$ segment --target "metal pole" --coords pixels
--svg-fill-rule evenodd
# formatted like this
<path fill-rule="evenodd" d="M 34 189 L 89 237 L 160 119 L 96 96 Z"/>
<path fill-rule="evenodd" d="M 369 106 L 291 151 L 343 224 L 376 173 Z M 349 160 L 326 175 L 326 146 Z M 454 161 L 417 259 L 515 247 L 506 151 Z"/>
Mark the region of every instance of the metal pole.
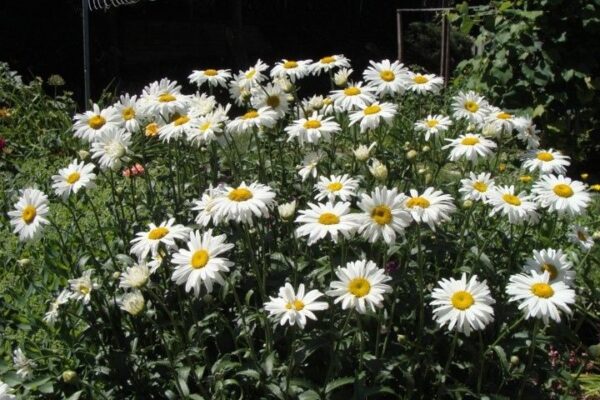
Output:
<path fill-rule="evenodd" d="M 397 43 L 398 59 L 401 63 L 403 60 L 403 53 L 402 34 L 402 18 L 401 14 L 402 12 L 401 10 L 397 10 Z"/>
<path fill-rule="evenodd" d="M 84 83 L 84 100 L 85 108 L 87 111 L 89 104 L 90 96 L 90 62 L 89 39 L 89 12 L 88 7 L 87 0 L 82 0 L 82 13 L 83 35 L 83 49 Z"/>

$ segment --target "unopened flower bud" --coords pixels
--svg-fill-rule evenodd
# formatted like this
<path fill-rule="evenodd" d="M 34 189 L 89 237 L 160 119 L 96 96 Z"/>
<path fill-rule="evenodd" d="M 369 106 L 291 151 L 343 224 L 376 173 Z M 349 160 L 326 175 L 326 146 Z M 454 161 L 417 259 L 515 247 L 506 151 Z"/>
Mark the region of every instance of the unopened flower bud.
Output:
<path fill-rule="evenodd" d="M 431 183 L 431 182 L 433 179 L 433 177 L 431 173 L 427 173 L 425 176 L 425 183 L 427 184 Z"/>
<path fill-rule="evenodd" d="M 388 170 L 386 166 L 379 161 L 375 159 L 374 159 L 372 163 L 369 167 L 369 170 L 371 174 L 375 177 L 375 179 L 383 181 L 387 179 L 388 174 Z"/>
<path fill-rule="evenodd" d="M 278 206 L 278 211 L 281 218 L 285 221 L 292 219 L 294 215 L 296 207 L 296 202 L 294 199 L 294 201 L 287 203 L 282 204 Z"/>
<path fill-rule="evenodd" d="M 365 145 L 360 145 L 355 149 L 353 151 L 355 157 L 357 161 L 365 161 L 369 159 L 371 150 L 376 146 L 376 142 L 374 142 L 368 147 Z"/>
<path fill-rule="evenodd" d="M 465 200 L 462 205 L 464 209 L 465 208 L 471 208 L 473 205 L 473 201 L 471 200 Z"/>
<path fill-rule="evenodd" d="M 401 343 L 405 341 L 406 340 L 406 336 L 402 334 L 398 334 L 396 338 L 399 343 Z"/>
<path fill-rule="evenodd" d="M 595 240 L 600 240 L 600 231 L 595 231 L 594 233 L 593 231 L 592 238 Z"/>
<path fill-rule="evenodd" d="M 425 174 L 427 171 L 427 169 L 425 168 L 419 168 L 417 171 L 418 174 L 421 175 Z"/>
<path fill-rule="evenodd" d="M 468 132 L 472 132 L 476 131 L 477 127 L 475 124 L 470 123 L 470 125 L 469 123 L 466 129 Z"/>
<path fill-rule="evenodd" d="M 115 280 L 120 278 L 121 273 L 119 271 L 115 271 L 112 275 L 113 279 L 115 279 Z"/>
<path fill-rule="evenodd" d="M 28 258 L 22 258 L 17 261 L 17 264 L 22 267 L 28 266 L 31 262 L 32 261 Z"/>
<path fill-rule="evenodd" d="M 430 147 L 426 145 L 427 146 L 423 146 L 421 150 L 423 150 L 421 151 L 425 153 L 429 151 L 430 151 L 431 148 Z"/>
<path fill-rule="evenodd" d="M 73 383 L 77 382 L 78 378 L 78 376 L 76 372 L 72 370 L 65 370 L 62 374 L 62 378 L 65 383 Z"/>
<path fill-rule="evenodd" d="M 519 365 L 520 361 L 519 357 L 515 355 L 514 355 L 510 357 L 510 363 L 514 366 L 515 366 Z"/>
<path fill-rule="evenodd" d="M 78 153 L 79 158 L 82 160 L 87 160 L 90 154 L 88 151 L 84 150 L 79 150 Z"/>
<path fill-rule="evenodd" d="M 409 150 L 406 154 L 407 159 L 411 160 L 417 157 L 418 153 L 417 151 L 413 149 L 414 150 Z"/>

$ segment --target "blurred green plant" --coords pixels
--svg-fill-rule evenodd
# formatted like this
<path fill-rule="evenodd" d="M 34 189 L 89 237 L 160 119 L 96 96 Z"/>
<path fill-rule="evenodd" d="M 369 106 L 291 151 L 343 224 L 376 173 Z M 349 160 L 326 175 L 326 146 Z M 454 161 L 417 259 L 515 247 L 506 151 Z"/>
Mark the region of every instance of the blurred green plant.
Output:
<path fill-rule="evenodd" d="M 543 138 L 547 145 L 565 150 L 579 163 L 597 161 L 600 148 L 600 97 L 597 92 L 600 86 L 600 0 L 518 0 L 514 1 L 493 1 L 483 7 L 469 8 L 467 2 L 460 4 L 449 16 L 454 25 L 464 33 L 475 35 L 475 56 L 458 64 L 456 83 L 487 94 L 491 99 L 507 108 L 525 110 L 536 118 L 536 122 L 546 130 Z"/>

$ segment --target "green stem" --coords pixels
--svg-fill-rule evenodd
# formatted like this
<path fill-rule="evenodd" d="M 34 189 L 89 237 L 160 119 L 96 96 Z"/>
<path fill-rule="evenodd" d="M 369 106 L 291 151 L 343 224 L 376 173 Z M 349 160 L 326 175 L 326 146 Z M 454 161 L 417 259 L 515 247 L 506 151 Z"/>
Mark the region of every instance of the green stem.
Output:
<path fill-rule="evenodd" d="M 525 371 L 525 375 L 523 378 L 518 394 L 518 400 L 522 398 L 526 383 L 527 379 L 527 376 L 531 371 L 534 359 L 537 335 L 539 328 L 539 319 L 535 319 L 529 350 L 529 356 L 527 365 Z"/>

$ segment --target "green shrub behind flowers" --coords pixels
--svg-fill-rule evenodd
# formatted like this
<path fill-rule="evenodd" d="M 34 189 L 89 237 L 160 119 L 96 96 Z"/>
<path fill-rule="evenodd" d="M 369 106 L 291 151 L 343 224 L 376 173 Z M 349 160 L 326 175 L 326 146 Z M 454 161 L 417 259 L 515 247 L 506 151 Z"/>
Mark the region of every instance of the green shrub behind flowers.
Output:
<path fill-rule="evenodd" d="M 598 371 L 585 346 L 595 341 L 598 297 L 592 270 L 599 260 L 592 236 L 599 223 L 591 217 L 599 209 L 594 187 L 565 176 L 571 159 L 556 149 L 539 148 L 539 132 L 524 112 L 498 109 L 476 93 L 447 91 L 438 76 L 414 73 L 396 62 L 373 62 L 363 75 L 349 71 L 349 60 L 339 54 L 314 61 L 281 60 L 271 68 L 261 62 L 238 74 L 216 69 L 195 71 L 189 76 L 198 93 L 165 79 L 147 85 L 139 96 L 122 95 L 114 105 L 74 115 L 71 141 L 65 141 L 65 153 L 72 156 L 48 176 L 15 188 L 3 218 L 3 231 L 15 244 L 8 266 L 15 272 L 22 254 L 46 254 L 29 262 L 29 279 L 39 280 L 36 270 L 52 271 L 53 279 L 31 287 L 30 292 L 53 291 L 44 311 L 17 312 L 29 324 L 25 333 L 4 329 L 0 392 L 11 398 L 276 398 L 522 398 L 578 395 L 580 380 Z M 304 99 L 298 89 L 304 79 L 329 80 L 334 90 Z M 229 97 L 235 106 L 216 101 Z"/>

